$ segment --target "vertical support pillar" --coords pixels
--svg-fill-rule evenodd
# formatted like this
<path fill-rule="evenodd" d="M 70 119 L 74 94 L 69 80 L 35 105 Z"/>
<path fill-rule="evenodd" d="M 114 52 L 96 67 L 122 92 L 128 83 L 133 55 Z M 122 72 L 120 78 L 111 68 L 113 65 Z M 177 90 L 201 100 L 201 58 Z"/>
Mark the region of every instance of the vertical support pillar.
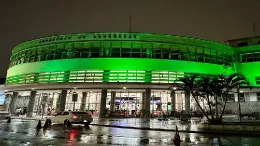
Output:
<path fill-rule="evenodd" d="M 115 111 L 115 103 L 116 97 L 116 93 L 117 92 L 113 91 L 112 90 L 111 95 L 110 107 L 110 111 L 113 112 Z"/>
<path fill-rule="evenodd" d="M 103 82 L 109 82 L 109 78 L 110 72 L 109 70 L 104 70 L 103 75 Z"/>
<path fill-rule="evenodd" d="M 106 104 L 107 94 L 107 90 L 106 89 L 102 89 L 101 94 L 100 109 L 99 114 L 99 118 L 104 118 L 106 114 Z"/>
<path fill-rule="evenodd" d="M 72 95 L 73 107 L 73 111 L 75 111 L 75 102 L 77 102 L 78 98 L 78 94 L 74 94 Z"/>
<path fill-rule="evenodd" d="M 81 104 L 80 111 L 85 111 L 86 107 L 86 102 L 87 92 L 82 92 L 82 97 Z"/>
<path fill-rule="evenodd" d="M 151 83 L 152 79 L 152 72 L 150 71 L 145 71 L 145 82 L 150 83 Z"/>
<path fill-rule="evenodd" d="M 26 116 L 28 117 L 32 117 L 33 115 L 34 107 L 35 103 L 36 93 L 38 91 L 31 91 L 30 96 L 28 107 L 28 111 Z"/>
<path fill-rule="evenodd" d="M 195 100 L 194 100 L 192 104 L 193 104 L 193 108 L 192 106 L 193 111 L 197 111 L 196 112 L 200 111 L 199 105 L 197 104 Z M 200 98 L 197 98 L 197 99 L 200 104 Z"/>
<path fill-rule="evenodd" d="M 59 104 L 60 102 L 59 107 L 59 111 L 65 111 L 66 100 L 67 96 L 67 90 L 62 90 L 61 93 L 60 97 L 60 101 Z"/>
<path fill-rule="evenodd" d="M 60 105 L 61 97 L 61 93 L 58 93 L 56 104 L 56 108 L 55 111 L 58 112 L 60 111 Z"/>
<path fill-rule="evenodd" d="M 35 73 L 34 76 L 33 82 L 36 83 L 40 82 L 39 81 L 39 73 Z"/>
<path fill-rule="evenodd" d="M 13 92 L 13 94 L 11 98 L 10 109 L 9 107 L 11 114 L 11 115 L 15 114 L 16 103 L 18 96 L 18 92 Z"/>
<path fill-rule="evenodd" d="M 145 96 L 146 98 L 145 93 L 146 92 L 142 92 L 142 99 L 141 110 L 145 110 Z"/>
<path fill-rule="evenodd" d="M 65 71 L 64 73 L 63 82 L 69 82 L 70 72 L 71 71 Z"/>
<path fill-rule="evenodd" d="M 171 94 L 171 111 L 172 113 L 176 111 L 176 95 L 175 91 L 172 91 Z"/>
<path fill-rule="evenodd" d="M 185 92 L 185 112 L 186 114 L 190 114 L 190 92 L 186 91 Z"/>
<path fill-rule="evenodd" d="M 145 111 L 146 111 L 144 115 L 145 118 L 149 118 L 150 116 L 150 110 L 151 96 L 151 89 L 146 89 L 145 94 L 145 105 L 144 103 Z"/>

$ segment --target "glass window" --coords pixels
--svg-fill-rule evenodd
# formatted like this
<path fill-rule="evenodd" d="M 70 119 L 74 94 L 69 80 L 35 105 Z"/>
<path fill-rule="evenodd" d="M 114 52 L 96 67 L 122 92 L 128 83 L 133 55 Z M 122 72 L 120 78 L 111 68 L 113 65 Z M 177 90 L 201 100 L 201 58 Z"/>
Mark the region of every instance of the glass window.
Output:
<path fill-rule="evenodd" d="M 161 50 L 159 49 L 155 49 L 157 50 L 153 50 L 153 57 L 156 58 L 161 58 Z"/>
<path fill-rule="evenodd" d="M 167 50 L 163 50 L 162 53 L 163 60 L 164 59 L 169 59 L 169 52 L 171 52 Z"/>
<path fill-rule="evenodd" d="M 63 115 L 69 115 L 69 112 L 63 112 L 62 116 Z"/>
<path fill-rule="evenodd" d="M 131 49 L 127 48 L 122 48 L 121 51 L 122 51 L 121 56 L 122 57 L 131 57 Z"/>
<path fill-rule="evenodd" d="M 56 112 L 58 113 L 54 114 L 55 115 L 62 115 L 63 112 Z"/>
<path fill-rule="evenodd" d="M 100 49 L 98 48 L 91 48 L 91 57 L 95 57 L 93 58 L 98 57 L 100 56 Z"/>
<path fill-rule="evenodd" d="M 80 53 L 80 57 L 83 58 L 88 58 L 90 55 L 90 50 L 88 49 L 82 49 Z"/>
<path fill-rule="evenodd" d="M 179 51 L 175 51 L 171 52 L 171 59 L 175 60 L 179 60 Z"/>
<path fill-rule="evenodd" d="M 47 60 L 53 60 L 54 58 L 55 52 L 53 51 L 49 51 L 47 54 Z"/>
<path fill-rule="evenodd" d="M 120 48 L 112 48 L 111 57 L 120 57 Z"/>
<path fill-rule="evenodd" d="M 254 53 L 253 55 L 254 61 L 260 61 L 260 57 L 259 53 Z"/>
<path fill-rule="evenodd" d="M 240 42 L 239 44 L 238 42 L 238 47 L 241 47 L 248 46 L 248 43 L 246 42 Z"/>
<path fill-rule="evenodd" d="M 244 93 L 239 93 L 240 97 L 239 98 L 240 101 L 245 102 L 245 100 Z"/>
<path fill-rule="evenodd" d="M 247 62 L 253 62 L 254 61 L 253 56 L 253 54 L 247 54 L 246 57 Z"/>
<path fill-rule="evenodd" d="M 257 101 L 260 102 L 260 92 L 258 92 L 256 93 L 257 97 Z"/>
<path fill-rule="evenodd" d="M 132 57 L 135 58 L 140 58 L 141 56 L 141 50 L 139 49 L 132 49 Z"/>
<path fill-rule="evenodd" d="M 197 61 L 200 62 L 204 62 L 204 58 L 203 54 L 197 54 Z"/>
<path fill-rule="evenodd" d="M 242 54 L 241 57 L 241 62 L 246 62 L 246 55 Z"/>
<path fill-rule="evenodd" d="M 226 97 L 228 97 L 227 101 L 230 102 L 235 102 L 235 99 L 234 94 L 228 94 L 228 96 Z"/>

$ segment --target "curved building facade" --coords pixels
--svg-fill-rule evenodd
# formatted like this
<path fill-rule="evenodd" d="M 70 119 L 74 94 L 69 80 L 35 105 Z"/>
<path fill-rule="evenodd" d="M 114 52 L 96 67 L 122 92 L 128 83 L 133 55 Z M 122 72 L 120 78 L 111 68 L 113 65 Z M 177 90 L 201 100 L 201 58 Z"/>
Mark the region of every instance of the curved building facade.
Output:
<path fill-rule="evenodd" d="M 238 48 L 234 46 L 238 42 L 235 40 L 230 41 L 231 46 L 215 42 L 193 38 L 179 36 L 160 34 L 138 33 L 83 33 L 81 34 L 73 34 L 54 36 L 37 39 L 25 42 L 17 46 L 13 49 L 8 70 L 5 88 L 13 96 L 9 101 L 11 111 L 15 112 L 19 95 L 28 99 L 23 105 L 28 105 L 28 117 L 38 112 L 39 103 L 45 99 L 47 109 L 52 109 L 56 111 L 73 110 L 88 110 L 97 111 L 100 117 L 105 116 L 107 108 L 112 112 L 119 111 L 129 111 L 130 116 L 144 110 L 151 111 L 144 115 L 149 118 L 150 113 L 157 114 L 157 111 L 181 111 L 185 110 L 187 113 L 198 108 L 194 103 L 189 94 L 182 91 L 176 91 L 173 95 L 171 92 L 172 83 L 175 83 L 179 77 L 192 74 L 208 75 L 229 74 L 239 72 L 245 75 L 255 87 L 260 82 L 257 70 L 254 66 L 259 66 L 256 57 L 252 57 L 254 62 L 246 57 L 246 63 L 243 58 L 244 54 L 252 53 L 253 52 L 257 53 L 258 45 Z M 199 102 L 204 105 L 204 101 Z"/>
<path fill-rule="evenodd" d="M 228 46 L 214 42 L 203 40 L 178 36 L 154 34 L 134 33 L 88 33 L 86 34 L 76 34 L 47 37 L 26 42 L 19 45 L 13 49 L 10 61 L 10 66 L 7 73 L 7 79 L 6 83 L 10 85 L 13 84 L 51 83 L 86 82 L 103 82 L 107 83 L 114 82 L 134 83 L 138 82 L 149 83 L 173 83 L 177 77 L 192 73 L 199 74 L 215 74 L 230 73 L 234 71 L 233 65 L 234 59 L 234 49 Z"/>

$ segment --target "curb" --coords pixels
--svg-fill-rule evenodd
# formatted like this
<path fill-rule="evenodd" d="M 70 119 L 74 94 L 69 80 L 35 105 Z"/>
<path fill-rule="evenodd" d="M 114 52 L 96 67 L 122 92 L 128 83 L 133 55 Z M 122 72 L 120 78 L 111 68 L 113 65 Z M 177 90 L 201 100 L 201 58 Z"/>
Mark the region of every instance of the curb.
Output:
<path fill-rule="evenodd" d="M 40 119 L 28 119 L 24 118 L 26 119 L 20 118 L 10 118 L 16 120 L 30 121 L 35 121 L 40 120 L 44 121 L 46 120 Z"/>
<path fill-rule="evenodd" d="M 204 131 L 193 131 L 189 130 L 191 131 L 185 130 L 177 130 L 180 132 L 186 133 L 190 133 L 207 134 L 213 134 L 230 135 L 240 135 L 245 136 L 246 133 L 246 135 L 255 136 L 260 136 L 260 132 L 251 132 L 249 131 L 245 132 L 241 132 L 225 131 L 210 131 L 212 130 Z M 91 124 L 89 125 L 96 126 L 110 127 L 119 128 L 134 129 L 145 130 L 162 131 L 175 132 L 175 129 L 167 129 L 153 128 L 139 127 L 123 126 L 110 125 L 98 124 Z"/>

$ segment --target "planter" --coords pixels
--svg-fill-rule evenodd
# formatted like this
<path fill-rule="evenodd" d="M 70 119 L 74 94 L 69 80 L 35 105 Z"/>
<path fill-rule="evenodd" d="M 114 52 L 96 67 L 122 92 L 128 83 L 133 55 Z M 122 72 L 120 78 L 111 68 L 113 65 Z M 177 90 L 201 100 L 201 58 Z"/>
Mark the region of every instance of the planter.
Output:
<path fill-rule="evenodd" d="M 203 123 L 198 125 L 198 129 L 205 130 L 209 130 L 224 131 L 241 132 L 260 132 L 260 125 L 243 125 L 227 124 L 215 125 L 209 124 L 205 124 Z"/>

